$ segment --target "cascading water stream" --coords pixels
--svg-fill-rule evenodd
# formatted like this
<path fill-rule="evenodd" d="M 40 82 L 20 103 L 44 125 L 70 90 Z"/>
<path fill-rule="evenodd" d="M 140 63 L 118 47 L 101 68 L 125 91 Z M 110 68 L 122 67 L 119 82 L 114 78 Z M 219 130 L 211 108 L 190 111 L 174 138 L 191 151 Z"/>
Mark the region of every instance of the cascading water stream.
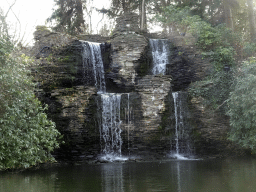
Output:
<path fill-rule="evenodd" d="M 179 93 L 176 92 L 172 93 L 174 101 L 175 115 L 175 133 L 176 149 L 176 154 L 179 155 L 179 135 L 178 128 L 179 124 L 178 115 L 178 107 L 177 100 L 178 94 Z"/>
<path fill-rule="evenodd" d="M 150 46 L 152 51 L 153 61 L 153 67 L 152 71 L 153 75 L 161 74 L 165 75 L 166 71 L 166 64 L 168 64 L 169 50 L 168 44 L 168 40 L 164 39 L 150 39 Z"/>
<path fill-rule="evenodd" d="M 83 66 L 85 70 L 91 68 L 93 69 L 93 74 L 95 85 L 96 86 L 99 93 L 105 93 L 106 91 L 105 75 L 104 70 L 103 62 L 102 58 L 101 53 L 100 43 L 96 43 L 92 42 L 80 41 L 82 42 L 83 50 L 82 56 L 83 58 Z M 89 52 L 90 54 L 87 53 Z"/>
<path fill-rule="evenodd" d="M 123 140 L 122 142 L 121 131 L 122 133 L 121 125 L 122 123 L 120 115 L 121 111 L 121 99 L 123 94 L 111 93 L 103 93 L 99 95 L 101 95 L 102 107 L 102 117 L 101 121 L 100 132 L 102 140 L 103 145 L 102 146 L 102 150 L 103 154 L 102 158 L 103 160 L 112 161 L 118 160 L 119 161 L 124 161 L 128 159 L 124 157 L 123 158 L 121 152 L 122 146 Z M 129 102 L 128 105 L 129 107 Z"/>
<path fill-rule="evenodd" d="M 185 126 L 185 117 L 186 111 L 182 98 L 182 93 L 180 92 L 173 92 L 172 95 L 174 100 L 175 118 L 175 145 L 176 151 L 171 155 L 174 157 L 181 160 L 185 160 L 189 159 L 186 157 L 191 155 L 190 143 L 188 137 L 188 127 Z"/>
<path fill-rule="evenodd" d="M 101 137 L 102 137 L 104 141 L 104 146 L 103 151 L 104 155 L 121 157 L 121 149 L 122 143 L 121 134 L 120 123 L 121 125 L 120 114 L 120 108 L 121 94 L 106 93 L 102 94 L 101 93 L 102 107 L 102 120 Z"/>
<path fill-rule="evenodd" d="M 126 158 L 121 157 L 122 140 L 121 135 L 122 130 L 121 129 L 120 111 L 121 95 L 123 94 L 110 93 L 106 93 L 106 88 L 104 68 L 102 56 L 101 54 L 100 43 L 97 43 L 82 41 L 83 51 L 83 65 L 85 72 L 87 69 L 87 75 L 93 75 L 94 82 L 100 96 L 101 100 L 102 112 L 101 116 L 100 131 L 100 135 L 102 148 L 102 152 L 104 156 L 102 158 L 109 161 L 120 160 L 126 160 Z M 88 74 L 89 69 L 93 69 L 92 74 Z"/>

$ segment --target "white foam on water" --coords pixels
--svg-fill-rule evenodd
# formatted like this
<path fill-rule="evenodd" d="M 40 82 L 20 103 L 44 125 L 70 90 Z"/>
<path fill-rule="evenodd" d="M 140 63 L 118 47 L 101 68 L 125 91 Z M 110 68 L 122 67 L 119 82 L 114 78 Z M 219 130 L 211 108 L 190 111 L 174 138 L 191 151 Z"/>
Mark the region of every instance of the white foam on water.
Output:
<path fill-rule="evenodd" d="M 176 154 L 178 153 L 172 155 L 174 159 L 175 158 L 178 160 L 188 160 L 190 159 L 180 154 Z"/>
<path fill-rule="evenodd" d="M 172 155 L 171 153 L 169 157 L 172 158 L 179 160 L 182 160 L 180 161 L 185 160 L 201 160 L 199 159 L 194 158 L 194 156 L 186 156 L 182 154 L 174 153 L 172 153 Z"/>
<path fill-rule="evenodd" d="M 107 154 L 105 155 L 100 157 L 101 160 L 112 162 L 117 161 L 126 161 L 130 158 L 121 156 L 114 154 Z"/>

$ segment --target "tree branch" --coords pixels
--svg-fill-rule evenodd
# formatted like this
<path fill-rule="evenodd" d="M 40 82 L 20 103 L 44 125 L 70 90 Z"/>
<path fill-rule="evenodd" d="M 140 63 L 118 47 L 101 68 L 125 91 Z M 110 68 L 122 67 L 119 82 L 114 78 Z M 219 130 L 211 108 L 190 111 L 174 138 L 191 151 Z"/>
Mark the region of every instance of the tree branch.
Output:
<path fill-rule="evenodd" d="M 214 113 L 222 106 L 228 101 L 228 99 L 226 100 L 214 110 Z"/>
<path fill-rule="evenodd" d="M 3 17 L 6 18 L 9 12 L 15 4 L 16 2 L 16 0 L 14 2 L 9 8 L 5 16 Z"/>

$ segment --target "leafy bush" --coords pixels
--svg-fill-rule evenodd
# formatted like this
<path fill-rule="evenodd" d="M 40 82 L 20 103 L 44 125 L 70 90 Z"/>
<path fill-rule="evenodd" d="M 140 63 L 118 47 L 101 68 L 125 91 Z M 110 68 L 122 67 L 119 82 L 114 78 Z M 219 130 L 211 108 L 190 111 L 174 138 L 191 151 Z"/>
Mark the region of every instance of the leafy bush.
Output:
<path fill-rule="evenodd" d="M 230 123 L 232 128 L 229 135 L 229 139 L 237 143 L 246 148 L 248 148 L 255 152 L 256 152 L 256 85 L 255 87 L 256 81 L 256 59 L 252 57 L 252 59 L 243 63 L 239 70 L 239 73 L 236 78 L 236 83 L 234 87 L 234 91 L 231 92 L 229 101 L 228 102 L 229 109 L 227 113 L 230 117 Z"/>
<path fill-rule="evenodd" d="M 243 52 L 245 57 L 250 57 L 254 55 L 256 51 L 256 43 L 252 42 L 253 43 L 247 42 L 246 42 L 243 48 Z"/>
<path fill-rule="evenodd" d="M 227 66 L 231 67 L 234 63 L 234 49 L 231 47 L 223 47 L 221 46 L 214 49 L 213 54 L 210 55 L 211 61 L 214 65 L 215 72 L 216 71 L 223 71 L 224 67 Z"/>
<path fill-rule="evenodd" d="M 201 81 L 196 82 L 190 86 L 190 87 L 189 91 L 191 95 L 195 97 L 199 97 L 200 96 L 204 98 L 205 106 L 206 106 L 215 110 L 220 108 L 223 113 L 227 110 L 227 106 L 226 104 L 228 97 L 229 99 L 229 94 L 232 89 L 232 86 L 234 82 L 233 75 L 233 71 L 229 71 L 227 72 L 222 70 L 222 71 L 217 72 L 209 76 L 205 79 Z"/>
<path fill-rule="evenodd" d="M 25 168 L 42 162 L 54 160 L 50 153 L 54 148 L 58 147 L 57 137 L 61 134 L 56 130 L 54 122 L 48 120 L 45 111 L 40 102 L 35 96 L 33 91 L 35 86 L 31 78 L 27 69 L 30 59 L 29 57 L 23 54 L 17 54 L 15 46 L 14 46 L 8 33 L 7 26 L 4 19 L 0 11 L 0 88 L 1 86 L 0 95 L 0 169 L 15 168 L 21 167 Z"/>

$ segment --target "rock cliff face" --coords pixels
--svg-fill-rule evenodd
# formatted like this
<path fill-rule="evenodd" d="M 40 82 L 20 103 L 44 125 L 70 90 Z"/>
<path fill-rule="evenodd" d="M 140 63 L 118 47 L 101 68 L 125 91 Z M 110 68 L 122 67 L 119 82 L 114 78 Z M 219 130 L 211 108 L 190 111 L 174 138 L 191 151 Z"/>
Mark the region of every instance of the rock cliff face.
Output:
<path fill-rule="evenodd" d="M 63 134 L 65 143 L 60 149 L 55 152 L 57 158 L 70 160 L 75 159 L 81 159 L 88 160 L 96 157 L 99 152 L 100 154 L 99 137 L 99 131 L 94 127 L 97 127 L 97 104 L 96 102 L 97 92 L 96 88 L 86 81 L 84 74 L 81 50 L 81 42 L 74 40 L 67 46 L 57 48 L 55 47 L 50 47 L 50 54 L 42 56 L 36 60 L 36 64 L 32 69 L 33 74 L 37 83 L 37 88 L 35 91 L 37 96 L 43 103 L 48 105 L 48 115 L 56 124 L 59 131 Z"/>
<path fill-rule="evenodd" d="M 200 154 L 204 158 L 215 157 L 219 158 L 224 157 L 230 157 L 241 156 L 246 155 L 247 152 L 237 145 L 228 140 L 227 140 L 229 129 L 230 131 L 229 117 L 225 115 L 219 111 L 213 111 L 204 107 L 203 100 L 202 98 L 190 98 L 189 103 L 190 111 L 192 115 L 193 121 L 193 131 L 194 133 L 192 138 L 195 146 L 196 154 Z"/>
<path fill-rule="evenodd" d="M 186 91 L 191 82 L 199 80 L 205 76 L 209 67 L 209 62 L 202 60 L 198 51 L 191 45 L 174 46 L 174 38 L 169 38 L 170 52 L 165 74 L 152 75 L 152 56 L 150 50 L 148 34 L 141 34 L 138 27 L 138 18 L 136 14 L 130 13 L 119 18 L 115 29 L 111 38 L 102 38 L 98 36 L 79 35 L 79 40 L 67 38 L 69 43 L 61 45 L 51 41 L 46 37 L 51 37 L 50 33 L 37 33 L 37 64 L 33 69 L 35 80 L 38 84 L 36 94 L 43 102 L 49 105 L 48 113 L 64 136 L 65 143 L 55 154 L 58 158 L 88 160 L 96 159 L 102 151 L 101 144 L 102 140 L 100 130 L 102 115 L 101 97 L 92 79 L 92 69 L 86 68 L 84 59 L 82 56 L 83 48 L 81 40 L 100 42 L 101 54 L 103 61 L 107 92 L 117 93 L 121 95 L 120 107 L 121 135 L 123 140 L 122 153 L 161 158 L 168 155 L 174 144 L 170 141 L 175 135 L 175 129 L 174 100 L 171 92 L 178 91 Z M 227 123 L 222 123 L 221 118 L 216 118 L 205 114 L 200 107 L 200 102 L 194 98 L 186 97 L 191 114 L 187 117 L 188 123 L 191 128 L 191 140 L 195 140 L 194 147 L 197 154 L 218 154 L 218 150 L 214 153 L 214 145 L 232 150 L 231 144 L 226 141 L 227 132 L 229 128 Z M 50 48 L 48 54 L 41 54 L 40 49 L 45 46 Z"/>

